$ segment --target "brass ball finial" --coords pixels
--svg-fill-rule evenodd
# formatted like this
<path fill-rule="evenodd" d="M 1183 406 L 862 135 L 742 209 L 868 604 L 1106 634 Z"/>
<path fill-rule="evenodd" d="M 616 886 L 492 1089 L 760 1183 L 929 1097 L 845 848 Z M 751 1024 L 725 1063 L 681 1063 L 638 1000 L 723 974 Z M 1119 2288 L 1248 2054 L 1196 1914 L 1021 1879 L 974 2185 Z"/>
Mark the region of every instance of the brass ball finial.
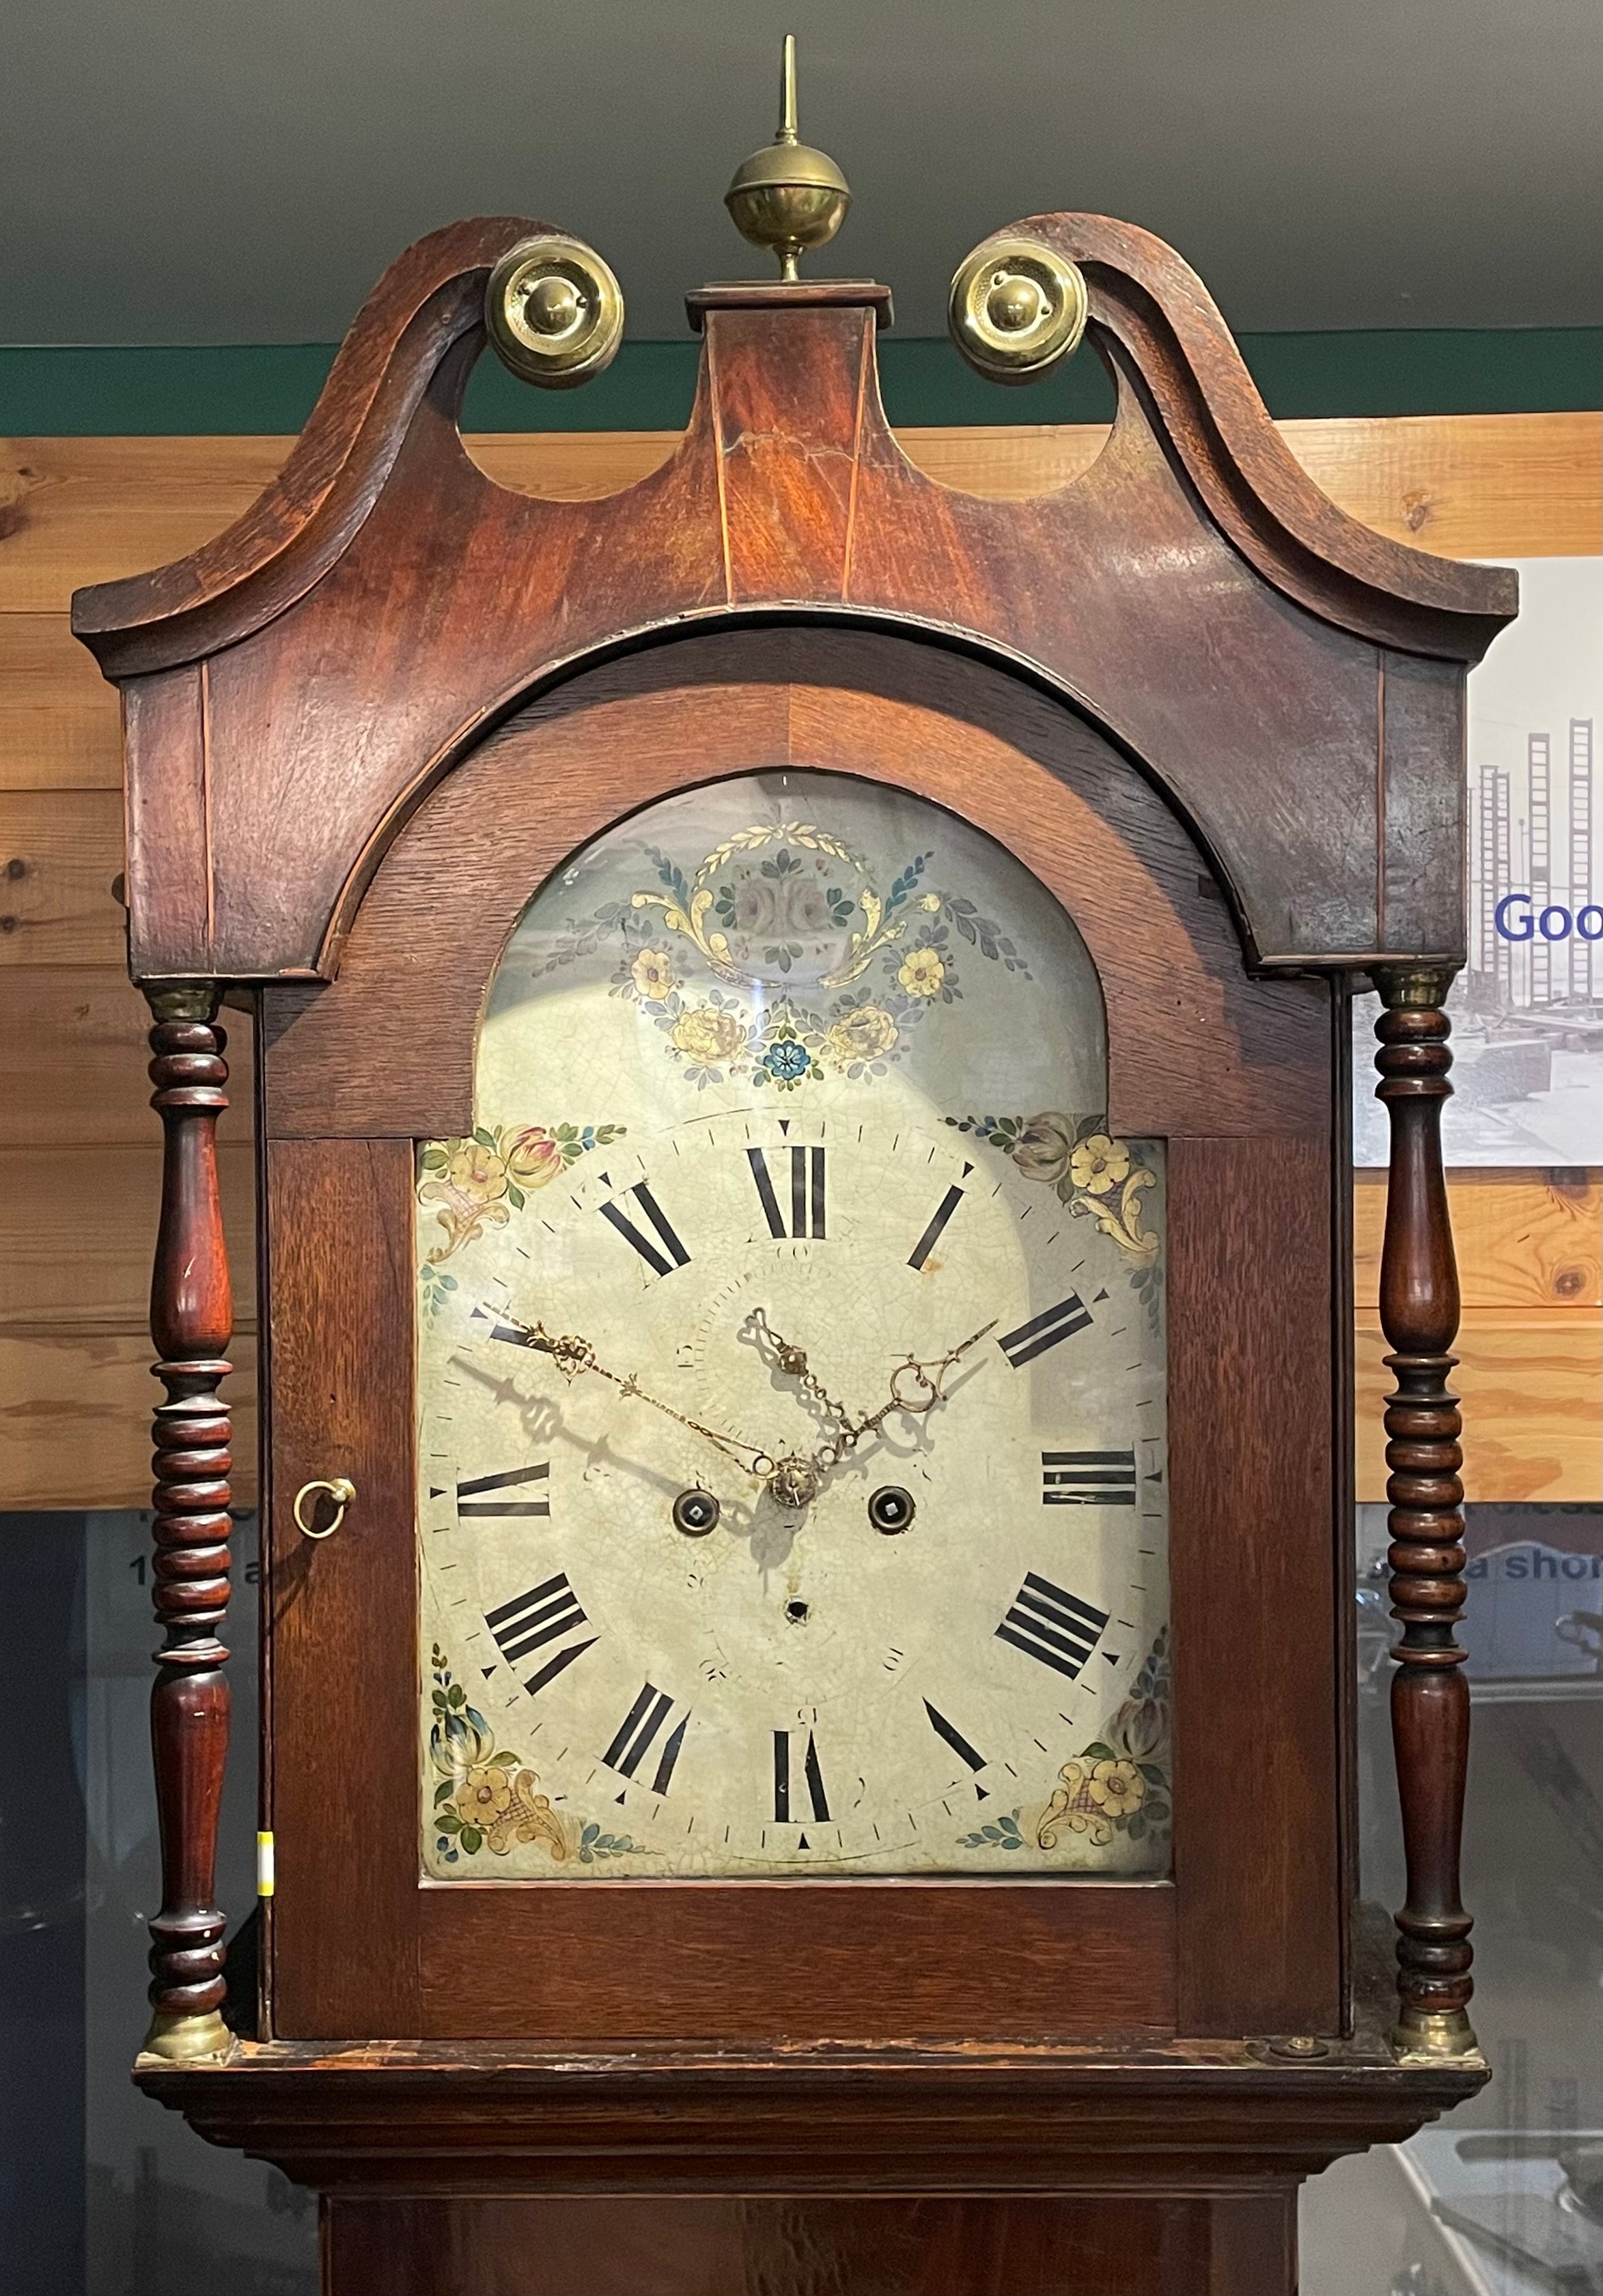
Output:
<path fill-rule="evenodd" d="M 826 154 L 797 140 L 794 36 L 786 34 L 782 47 L 781 102 L 778 130 L 773 143 L 751 154 L 737 168 L 724 200 L 737 229 L 752 244 L 770 250 L 778 258 L 783 281 L 797 281 L 799 258 L 806 250 L 828 244 L 842 226 L 851 203 L 851 191 L 842 170 Z"/>

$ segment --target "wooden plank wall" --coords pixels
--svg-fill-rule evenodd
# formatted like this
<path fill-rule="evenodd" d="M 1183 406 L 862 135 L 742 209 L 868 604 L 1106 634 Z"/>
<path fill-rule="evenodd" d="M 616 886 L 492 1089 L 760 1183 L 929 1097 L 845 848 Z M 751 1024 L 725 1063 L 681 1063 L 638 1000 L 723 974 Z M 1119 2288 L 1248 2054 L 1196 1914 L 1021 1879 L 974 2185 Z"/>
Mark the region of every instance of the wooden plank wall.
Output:
<path fill-rule="evenodd" d="M 0 442 L 0 1509 L 141 1505 L 147 1500 L 150 1382 L 144 1307 L 160 1156 L 144 1071 L 144 1007 L 123 977 L 122 916 L 111 890 L 122 862 L 117 699 L 67 628 L 71 590 L 181 557 L 242 512 L 282 463 L 286 438 L 23 439 Z M 1462 1372 L 1470 1496 L 1484 1500 L 1599 1498 L 1599 1189 L 1595 1173 L 1467 1175 L 1453 1184 L 1467 1301 Z M 1489 558 L 1596 553 L 1599 529 L 1599 417 L 1560 414 L 1286 423 L 1287 440 L 1325 491 L 1377 529 L 1443 554 Z M 1020 498 L 1078 474 L 1101 446 L 1097 427 L 905 431 L 910 456 L 943 482 L 983 495 Z M 469 447 L 489 476 L 529 492 L 571 498 L 611 493 L 652 470 L 673 449 L 674 433 L 477 437 Z M 222 1128 L 223 1168 L 239 1311 L 235 1353 L 241 1498 L 253 1487 L 254 1304 L 249 1104 L 233 1108 Z M 1383 1496 L 1378 1406 L 1384 1385 L 1374 1288 L 1385 1185 L 1366 1178 L 1357 1187 L 1359 1496 Z M 233 1037 L 242 1078 L 248 1070 L 248 1022 Z"/>

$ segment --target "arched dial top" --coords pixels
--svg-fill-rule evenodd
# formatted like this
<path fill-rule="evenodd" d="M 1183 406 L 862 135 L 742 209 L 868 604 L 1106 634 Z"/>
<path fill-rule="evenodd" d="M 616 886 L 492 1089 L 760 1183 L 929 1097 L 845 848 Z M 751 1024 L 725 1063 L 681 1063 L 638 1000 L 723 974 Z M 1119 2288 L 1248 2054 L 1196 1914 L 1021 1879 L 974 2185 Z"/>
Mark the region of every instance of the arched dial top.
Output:
<path fill-rule="evenodd" d="M 479 1039 L 473 1134 L 420 1149 L 417 1193 L 423 1869 L 437 1881 L 767 1874 L 1166 1873 L 1171 1830 L 1163 1144 L 1108 1136 L 1103 995 L 1086 946 L 1065 913 L 1012 856 L 919 798 L 804 769 L 721 782 L 659 801 L 583 851 L 525 912 L 494 980 Z"/>

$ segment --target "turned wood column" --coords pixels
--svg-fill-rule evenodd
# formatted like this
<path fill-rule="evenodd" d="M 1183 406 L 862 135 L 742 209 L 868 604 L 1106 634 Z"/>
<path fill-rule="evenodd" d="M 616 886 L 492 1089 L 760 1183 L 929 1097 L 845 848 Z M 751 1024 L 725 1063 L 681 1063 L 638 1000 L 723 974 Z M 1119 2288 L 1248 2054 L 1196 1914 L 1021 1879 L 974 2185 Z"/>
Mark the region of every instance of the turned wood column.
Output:
<path fill-rule="evenodd" d="M 1453 971 L 1382 967 L 1372 973 L 1385 1008 L 1377 1023 L 1378 1095 L 1390 1117 L 1390 1168 L 1380 1281 L 1380 1315 L 1395 1383 L 1385 1410 L 1393 1613 L 1402 1628 L 1391 1692 L 1391 1712 L 1407 1869 L 1407 1901 L 1398 1915 L 1399 2050 L 1437 2056 L 1465 2055 L 1477 2047 L 1467 2012 L 1472 1992 L 1470 1920 L 1460 1900 L 1459 1856 L 1469 1734 L 1469 1693 L 1454 1627 L 1465 1600 L 1459 1407 L 1448 1386 L 1459 1318 L 1459 1294 L 1441 1146 L 1441 1106 L 1451 1093 L 1450 1021 L 1443 1009 Z"/>
<path fill-rule="evenodd" d="M 152 1369 L 167 1392 L 154 1414 L 154 1611 L 164 1632 L 152 1692 L 152 1725 L 162 1870 L 162 1907 L 152 1922 L 152 2018 L 145 2049 L 176 2060 L 207 2055 L 226 2048 L 223 1913 L 214 1905 L 216 1841 L 229 1727 L 228 1652 L 218 1637 L 229 1595 L 231 1420 L 218 1390 L 231 1367 L 224 1356 L 232 1334 L 232 1302 L 217 1171 L 216 1124 L 226 1103 L 224 1031 L 216 1024 L 218 988 L 210 983 L 147 991 L 155 1025 L 151 1030 L 152 1101 L 165 1128 L 161 1202 L 151 1300 L 151 1332 L 160 1358 Z"/>

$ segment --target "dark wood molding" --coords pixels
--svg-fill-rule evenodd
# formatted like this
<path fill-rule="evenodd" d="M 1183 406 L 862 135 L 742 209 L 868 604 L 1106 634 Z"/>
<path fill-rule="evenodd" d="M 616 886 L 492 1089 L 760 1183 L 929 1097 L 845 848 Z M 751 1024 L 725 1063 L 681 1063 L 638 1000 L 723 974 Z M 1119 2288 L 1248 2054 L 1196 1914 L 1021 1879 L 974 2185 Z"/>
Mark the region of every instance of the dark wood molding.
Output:
<path fill-rule="evenodd" d="M 152 1922 L 152 2021 L 145 2047 L 172 2060 L 210 2054 L 225 2046 L 224 1915 L 215 1902 L 216 1839 L 229 1732 L 228 1652 L 218 1637 L 229 1596 L 231 1423 L 218 1390 L 231 1367 L 225 1357 L 232 1334 L 232 1300 L 216 1157 L 216 1125 L 226 1104 L 226 1069 L 214 983 L 152 996 L 152 1103 L 164 1126 L 161 1206 L 151 1295 L 151 1329 L 166 1399 L 154 1411 L 154 1611 L 164 1633 L 152 1701 L 152 1728 L 161 1850 L 162 1905 Z"/>
<path fill-rule="evenodd" d="M 705 2053 L 637 2046 L 604 2054 L 388 2045 L 363 2050 L 244 2042 L 214 2068 L 177 2069 L 140 2060 L 139 2086 L 184 2113 L 204 2136 L 272 2161 L 299 2184 L 354 2194 L 875 2192 L 1011 2193 L 1238 2192 L 1317 2174 L 1343 2153 L 1403 2137 L 1476 2091 L 1485 2076 L 1472 2064 L 1399 2065 L 1374 2038 L 1303 2062 L 1277 2056 L 1270 2046 L 1188 2043 L 1119 2054 L 1048 2046 L 1006 2053 L 966 2042 L 935 2047 Z"/>
<path fill-rule="evenodd" d="M 1477 2047 L 1469 2020 L 1472 1921 L 1460 1901 L 1459 1853 L 1469 1736 L 1469 1693 L 1454 1628 L 1465 1598 L 1459 1399 L 1448 1390 L 1459 1316 L 1459 1295 L 1441 1148 L 1441 1107 L 1451 1093 L 1450 1023 L 1443 1008 L 1451 972 L 1396 968 L 1374 974 L 1384 1008 L 1377 1023 L 1378 1092 L 1390 1117 L 1391 1147 L 1379 1296 L 1381 1324 L 1393 1352 L 1385 1358 L 1397 1382 L 1385 1407 L 1393 1614 L 1402 1625 L 1390 1698 L 1408 1878 L 1406 1904 L 1398 1914 L 1399 2048 L 1429 2055 L 1470 2054 Z"/>

